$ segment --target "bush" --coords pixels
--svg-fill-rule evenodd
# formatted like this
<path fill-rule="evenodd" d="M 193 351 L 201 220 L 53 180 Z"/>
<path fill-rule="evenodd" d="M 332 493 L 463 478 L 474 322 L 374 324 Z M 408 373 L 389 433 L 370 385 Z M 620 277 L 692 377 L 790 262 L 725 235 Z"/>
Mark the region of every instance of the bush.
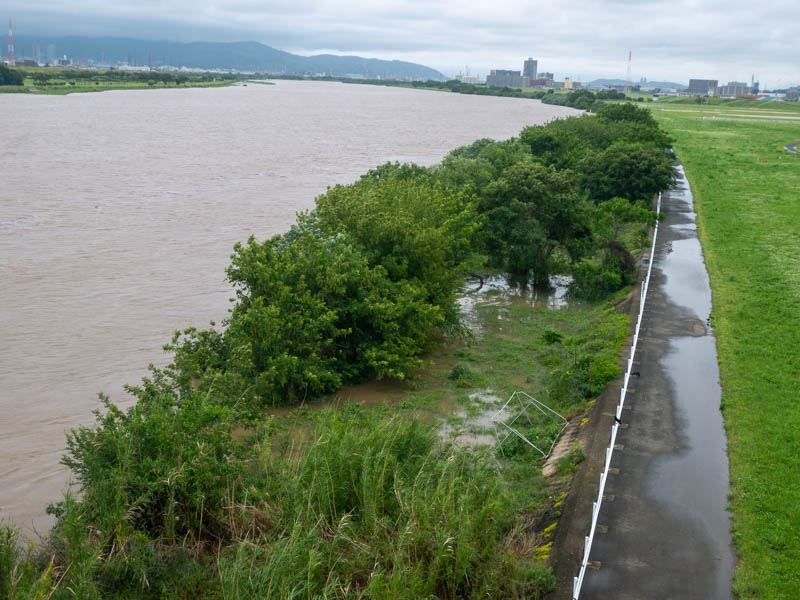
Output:
<path fill-rule="evenodd" d="M 187 536 L 194 539 L 209 535 L 224 539 L 227 535 L 225 521 L 226 495 L 243 472 L 240 463 L 235 460 L 230 409 L 208 401 L 199 391 L 178 399 L 167 384 L 160 376 L 133 390 L 139 402 L 124 412 L 104 397 L 105 414 L 97 411 L 94 428 L 81 426 L 67 434 L 67 453 L 61 461 L 71 469 L 81 486 L 82 500 L 76 506 L 83 518 L 109 533 L 125 524 L 154 538 L 163 537 L 171 541 Z M 63 517 L 67 505 L 63 504 L 55 511 Z"/>
<path fill-rule="evenodd" d="M 609 121 L 625 121 L 638 123 L 654 129 L 659 128 L 649 109 L 636 107 L 635 105 L 628 103 L 609 103 L 602 106 L 597 112 L 597 116 L 601 119 Z"/>
<path fill-rule="evenodd" d="M 670 153 L 649 144 L 640 144 L 620 141 L 614 143 L 602 152 L 585 157 L 579 166 L 582 177 L 582 184 L 589 192 L 592 199 L 597 203 L 617 197 L 623 197 L 632 202 L 651 199 L 653 195 L 672 186 L 675 180 L 676 172 L 673 166 L 674 156 Z"/>
<path fill-rule="evenodd" d="M 17 69 L 10 69 L 4 65 L 0 64 L 0 85 L 11 86 L 23 86 L 24 82 L 22 74 Z"/>
<path fill-rule="evenodd" d="M 371 267 L 382 267 L 391 282 L 405 281 L 425 291 L 425 300 L 440 311 L 449 327 L 456 329 L 459 325 L 456 292 L 463 284 L 466 274 L 480 263 L 474 244 L 481 222 L 470 199 L 424 177 L 414 176 L 414 171 L 395 170 L 394 175 L 365 178 L 351 186 L 336 186 L 317 199 L 315 216 L 325 236 L 344 234 L 362 249 Z"/>
<path fill-rule="evenodd" d="M 592 301 L 597 301 L 607 297 L 622 288 L 622 277 L 618 270 L 609 265 L 597 264 L 590 261 L 583 261 L 573 267 L 573 280 L 569 283 L 568 292 L 572 297 Z"/>

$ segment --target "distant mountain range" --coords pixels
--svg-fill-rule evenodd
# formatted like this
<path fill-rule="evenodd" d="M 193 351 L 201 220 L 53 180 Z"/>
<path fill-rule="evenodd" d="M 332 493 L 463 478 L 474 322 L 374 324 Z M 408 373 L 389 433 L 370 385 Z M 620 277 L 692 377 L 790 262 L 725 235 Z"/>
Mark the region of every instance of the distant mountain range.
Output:
<path fill-rule="evenodd" d="M 300 75 L 321 73 L 338 77 L 350 75 L 397 78 L 447 79 L 439 71 L 419 64 L 395 60 L 385 60 L 325 54 L 313 56 L 302 56 L 279 50 L 257 42 L 195 42 L 187 43 L 106 37 L 96 38 L 76 36 L 62 37 L 52 37 L 16 36 L 17 56 L 33 56 L 34 45 L 38 47 L 40 56 L 51 59 L 65 55 L 75 62 L 85 64 L 89 62 L 109 64 L 124 62 L 129 64 L 158 66 L 167 65 L 209 69 L 234 69 L 242 71 L 263 71 Z"/>
<path fill-rule="evenodd" d="M 640 85 L 645 87 L 660 88 L 674 88 L 680 90 L 686 89 L 687 85 L 672 82 L 662 81 L 648 81 L 644 83 L 636 82 L 632 82 L 632 85 Z M 584 85 L 593 86 L 620 86 L 625 84 L 624 79 L 597 79 Z"/>

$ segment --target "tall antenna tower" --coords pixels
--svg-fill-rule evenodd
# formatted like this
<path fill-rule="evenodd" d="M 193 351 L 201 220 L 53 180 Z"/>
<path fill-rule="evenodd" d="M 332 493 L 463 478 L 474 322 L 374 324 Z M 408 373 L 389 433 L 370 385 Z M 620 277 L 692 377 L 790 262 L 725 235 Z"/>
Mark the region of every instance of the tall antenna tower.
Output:
<path fill-rule="evenodd" d="M 12 22 L 9 18 L 8 42 L 7 53 L 7 59 L 10 64 L 13 64 L 15 60 L 15 54 L 13 38 Z"/>
<path fill-rule="evenodd" d="M 626 94 L 630 93 L 631 87 L 631 67 L 632 51 L 629 50 L 629 54 L 627 63 L 627 67 L 625 85 L 625 92 Z"/>

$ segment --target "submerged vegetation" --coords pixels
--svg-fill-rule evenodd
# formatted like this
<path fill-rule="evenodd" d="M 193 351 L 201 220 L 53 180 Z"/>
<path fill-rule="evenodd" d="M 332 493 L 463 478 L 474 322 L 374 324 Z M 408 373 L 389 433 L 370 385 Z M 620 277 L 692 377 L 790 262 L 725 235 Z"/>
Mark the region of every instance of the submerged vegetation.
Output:
<path fill-rule="evenodd" d="M 674 180 L 669 141 L 646 112 L 626 105 L 604 107 L 596 117 L 583 116 L 523 130 L 518 138 L 500 142 L 484 140 L 453 151 L 436 167 L 387 164 L 368 172 L 354 184 L 329 188 L 286 234 L 236 245 L 227 275 L 237 294 L 225 327 L 179 331 L 167 347 L 174 361 L 128 390 L 138 401 L 125 412 L 106 400 L 93 425 L 70 432 L 64 462 L 73 471 L 79 490 L 50 507 L 57 523 L 44 543 L 25 552 L 9 528 L 0 529 L 0 592 L 11 598 L 462 598 L 485 597 L 537 598 L 555 586 L 546 561 L 558 514 L 548 509 L 553 490 L 542 478 L 540 462 L 521 446 L 502 459 L 489 447 L 470 448 L 439 438 L 436 420 L 422 418 L 444 394 L 454 398 L 464 416 L 494 408 L 480 390 L 504 397 L 515 388 L 543 395 L 562 414 L 576 417 L 619 371 L 617 363 L 629 321 L 602 302 L 624 291 L 635 275 L 632 252 L 645 246 L 651 196 Z M 572 296 L 599 302 L 572 313 L 485 302 L 477 310 L 485 324 L 481 332 L 469 331 L 457 302 L 469 275 L 491 270 L 507 273 L 522 287 L 547 285 L 553 274 L 570 274 Z M 301 404 L 349 384 L 376 378 L 415 381 L 400 403 L 369 411 L 352 404 L 339 409 L 274 416 L 272 406 Z M 443 369 L 419 380 L 424 353 L 450 339 Z M 583 457 L 575 448 L 557 466 L 559 477 L 568 477 Z M 531 424 L 531 436 L 551 436 L 549 427 Z"/>

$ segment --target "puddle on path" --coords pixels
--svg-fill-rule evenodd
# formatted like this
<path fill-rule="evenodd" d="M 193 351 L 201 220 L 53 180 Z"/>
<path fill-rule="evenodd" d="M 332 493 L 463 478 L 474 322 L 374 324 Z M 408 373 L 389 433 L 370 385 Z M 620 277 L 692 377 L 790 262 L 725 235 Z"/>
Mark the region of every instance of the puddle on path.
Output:
<path fill-rule="evenodd" d="M 699 335 L 670 336 L 667 351 L 659 362 L 671 386 L 670 394 L 675 412 L 676 429 L 681 445 L 681 451 L 660 456 L 654 460 L 652 475 L 647 480 L 648 494 L 662 503 L 666 510 L 675 512 L 683 522 L 693 523 L 695 528 L 694 539 L 686 542 L 686 552 L 706 544 L 715 568 L 710 575 L 716 588 L 715 598 L 730 597 L 730 585 L 735 560 L 731 543 L 729 514 L 726 509 L 729 486 L 727 443 L 720 407 L 721 392 L 715 339 L 709 327 L 695 328 Z M 684 309 L 705 325 L 711 312 L 711 292 L 701 247 L 697 237 L 692 195 L 681 167 L 678 188 L 670 192 L 670 232 L 677 234 L 659 258 L 659 267 L 665 279 L 660 287 L 668 303 Z"/>
<path fill-rule="evenodd" d="M 660 457 L 655 462 L 653 475 L 649 481 L 649 493 L 685 519 L 706 529 L 697 533 L 712 544 L 713 559 L 716 565 L 715 576 L 719 590 L 729 591 L 734 559 L 730 541 L 730 528 L 729 513 L 723 508 L 727 505 L 728 483 L 728 463 L 725 434 L 720 413 L 721 390 L 718 378 L 717 356 L 714 338 L 710 335 L 699 337 L 679 337 L 671 339 L 669 349 L 661 364 L 673 387 L 673 398 L 678 426 L 685 449 L 679 453 Z"/>
<path fill-rule="evenodd" d="M 704 323 L 711 313 L 711 292 L 701 246 L 696 234 L 696 225 L 692 195 L 681 166 L 678 187 L 670 191 L 670 213 L 682 216 L 684 222 L 670 223 L 670 231 L 685 233 L 686 237 L 682 239 L 675 239 L 668 243 L 665 252 L 659 258 L 657 264 L 666 278 L 662 289 L 670 301 L 682 307 L 690 309 Z"/>

